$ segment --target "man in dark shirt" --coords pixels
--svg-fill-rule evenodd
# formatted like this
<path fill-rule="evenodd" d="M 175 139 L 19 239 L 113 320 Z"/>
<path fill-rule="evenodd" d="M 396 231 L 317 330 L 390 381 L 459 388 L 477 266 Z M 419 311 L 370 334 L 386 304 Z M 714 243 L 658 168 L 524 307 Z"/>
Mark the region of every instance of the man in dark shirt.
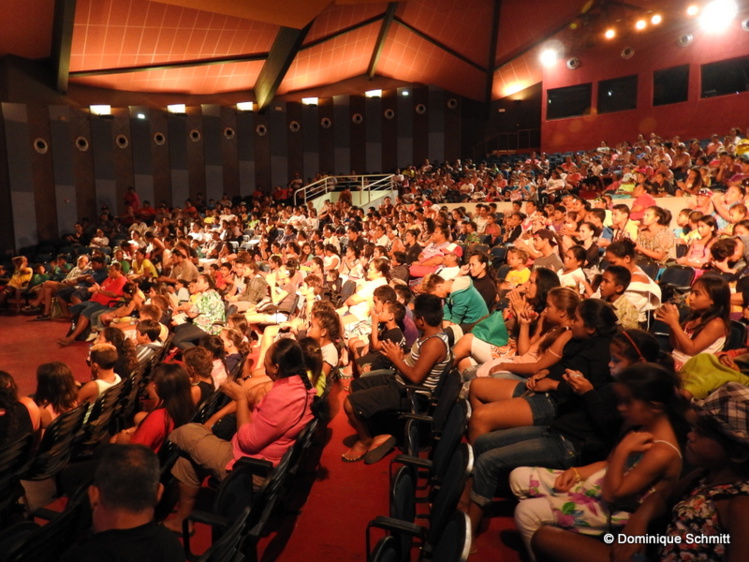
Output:
<path fill-rule="evenodd" d="M 185 558 L 183 550 L 176 536 L 170 531 L 154 522 L 154 508 L 161 496 L 163 488 L 159 481 L 159 463 L 155 453 L 141 445 L 117 445 L 111 447 L 104 453 L 95 474 L 94 482 L 89 488 L 88 492 L 93 518 L 93 534 L 84 542 L 71 548 L 61 558 L 61 562 L 183 562 Z"/>

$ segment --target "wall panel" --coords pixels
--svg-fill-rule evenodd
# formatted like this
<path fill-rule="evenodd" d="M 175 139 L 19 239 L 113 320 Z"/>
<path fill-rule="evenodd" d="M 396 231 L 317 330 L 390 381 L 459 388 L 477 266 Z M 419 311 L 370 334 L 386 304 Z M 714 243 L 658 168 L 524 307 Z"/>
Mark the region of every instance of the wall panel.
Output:
<path fill-rule="evenodd" d="M 35 139 L 42 139 L 48 144 L 48 150 L 44 155 L 31 148 L 31 160 L 37 233 L 40 240 L 51 240 L 58 237 L 58 222 L 56 210 L 56 194 L 54 188 L 54 170 L 52 154 L 53 149 L 48 105 L 27 105 L 29 142 L 33 145 Z"/>
<path fill-rule="evenodd" d="M 121 214 L 125 213 L 124 197 L 129 187 L 134 187 L 134 167 L 132 147 L 132 137 L 130 129 L 130 108 L 112 108 L 113 119 L 112 134 L 112 146 L 115 177 L 116 195 L 116 213 Z"/>
<path fill-rule="evenodd" d="M 167 116 L 166 111 L 153 109 L 148 112 L 151 136 L 150 141 L 151 161 L 154 187 L 153 204 L 155 208 L 163 202 L 171 206 L 173 202 L 172 191 L 170 149 L 171 141 Z M 163 143 L 156 142 L 159 138 L 163 139 Z"/>
<path fill-rule="evenodd" d="M 71 142 L 76 146 L 72 152 L 73 182 L 76 188 L 76 209 L 78 219 L 88 218 L 94 222 L 98 217 L 98 209 L 96 197 L 96 187 L 93 144 L 91 124 L 91 116 L 88 111 L 77 108 L 70 108 L 70 126 Z M 79 141 L 87 146 L 84 151 L 76 147 Z"/>
<path fill-rule="evenodd" d="M 239 163 L 237 129 L 237 116 L 236 109 L 232 107 L 220 107 L 219 133 L 221 164 L 222 168 L 223 190 L 233 196 L 240 195 L 240 186 Z"/>
<path fill-rule="evenodd" d="M 205 141 L 203 126 L 202 106 L 190 106 L 186 108 L 187 114 L 185 119 L 186 131 L 185 141 L 187 145 L 187 167 L 189 174 L 189 197 L 194 201 L 199 193 L 206 194 L 206 174 Z"/>

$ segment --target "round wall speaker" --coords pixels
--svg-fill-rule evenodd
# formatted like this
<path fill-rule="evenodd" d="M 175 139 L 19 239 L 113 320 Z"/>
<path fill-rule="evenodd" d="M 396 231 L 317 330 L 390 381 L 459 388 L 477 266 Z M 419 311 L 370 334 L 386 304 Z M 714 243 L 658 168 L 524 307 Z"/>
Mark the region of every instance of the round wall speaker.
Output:
<path fill-rule="evenodd" d="M 299 122 L 297 121 L 291 121 L 289 124 L 289 130 L 294 133 L 296 133 L 300 131 L 301 127 Z"/>
<path fill-rule="evenodd" d="M 682 47 L 686 47 L 690 45 L 693 41 L 693 38 L 692 34 L 682 34 L 677 40 L 678 45 Z"/>
<path fill-rule="evenodd" d="M 741 26 L 743 30 L 749 32 L 749 18 L 747 18 L 742 21 Z"/>
<path fill-rule="evenodd" d="M 320 124 L 322 128 L 329 129 L 332 125 L 332 120 L 329 118 L 325 117 L 321 119 Z"/>
<path fill-rule="evenodd" d="M 155 132 L 153 136 L 154 143 L 159 146 L 160 146 L 164 145 L 166 141 L 166 137 L 163 133 L 159 132 Z"/>
<path fill-rule="evenodd" d="M 81 136 L 78 136 L 75 141 L 75 145 L 78 150 L 82 152 L 86 152 L 89 148 L 90 147 L 89 142 L 85 137 Z"/>
<path fill-rule="evenodd" d="M 41 138 L 36 138 L 33 143 L 33 147 L 36 152 L 40 154 L 45 154 L 48 152 L 49 148 L 47 141 Z"/>
<path fill-rule="evenodd" d="M 566 65 L 568 69 L 572 70 L 577 69 L 580 65 L 581 64 L 580 60 L 576 57 L 572 57 L 567 60 Z"/>
<path fill-rule="evenodd" d="M 385 110 L 383 114 L 386 119 L 388 120 L 392 120 L 395 116 L 395 112 L 394 110 L 389 108 Z"/>
<path fill-rule="evenodd" d="M 633 48 L 628 46 L 621 50 L 620 56 L 624 59 L 630 59 L 634 56 L 635 52 Z"/>
<path fill-rule="evenodd" d="M 123 134 L 120 134 L 115 137 L 115 142 L 118 147 L 122 149 L 127 148 L 129 145 L 129 141 L 127 137 Z"/>
<path fill-rule="evenodd" d="M 423 104 L 418 104 L 417 106 L 416 104 L 415 110 L 417 114 L 422 115 L 426 113 L 427 109 L 425 105 Z"/>
<path fill-rule="evenodd" d="M 364 118 L 361 114 L 357 113 L 352 116 L 352 119 L 353 123 L 358 125 L 364 122 Z"/>
<path fill-rule="evenodd" d="M 235 138 L 236 133 L 234 129 L 230 127 L 226 127 L 223 132 L 225 138 L 230 140 Z"/>
<path fill-rule="evenodd" d="M 202 136 L 199 130 L 196 129 L 192 129 L 189 133 L 189 137 L 192 142 L 198 142 L 201 140 Z"/>
<path fill-rule="evenodd" d="M 255 130 L 258 136 L 263 136 L 267 135 L 268 131 L 267 127 L 263 124 L 258 124 Z"/>
<path fill-rule="evenodd" d="M 446 104 L 449 109 L 456 109 L 458 106 L 458 100 L 455 98 L 449 98 Z"/>

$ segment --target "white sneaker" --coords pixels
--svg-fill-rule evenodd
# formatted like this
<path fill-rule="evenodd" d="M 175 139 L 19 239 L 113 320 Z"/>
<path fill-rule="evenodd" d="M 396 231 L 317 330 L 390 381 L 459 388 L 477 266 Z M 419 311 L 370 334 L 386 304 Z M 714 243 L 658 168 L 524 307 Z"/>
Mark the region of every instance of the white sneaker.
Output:
<path fill-rule="evenodd" d="M 99 334 L 98 332 L 92 331 L 91 332 L 85 341 L 88 342 L 92 342 L 96 340 L 98 338 Z"/>

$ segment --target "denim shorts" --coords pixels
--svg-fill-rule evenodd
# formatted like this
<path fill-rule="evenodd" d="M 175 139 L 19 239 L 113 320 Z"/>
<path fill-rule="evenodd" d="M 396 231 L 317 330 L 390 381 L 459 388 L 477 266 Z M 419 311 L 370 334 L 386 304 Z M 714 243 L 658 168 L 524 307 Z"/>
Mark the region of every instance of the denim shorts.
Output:
<path fill-rule="evenodd" d="M 533 415 L 534 425 L 549 425 L 555 419 L 557 411 L 556 403 L 551 399 L 548 393 L 535 393 L 524 396 L 527 389 L 524 382 L 520 382 L 516 387 L 512 397 L 522 397 L 529 405 Z"/>

